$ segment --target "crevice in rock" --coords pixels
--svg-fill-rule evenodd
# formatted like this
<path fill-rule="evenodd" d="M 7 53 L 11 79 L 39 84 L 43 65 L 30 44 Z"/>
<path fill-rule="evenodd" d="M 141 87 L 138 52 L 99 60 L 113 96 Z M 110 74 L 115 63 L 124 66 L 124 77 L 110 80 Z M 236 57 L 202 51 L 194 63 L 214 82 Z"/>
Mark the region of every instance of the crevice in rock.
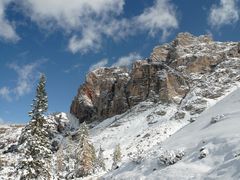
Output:
<path fill-rule="evenodd" d="M 124 93 L 126 100 L 127 105 L 130 110 L 131 107 L 129 99 L 129 92 L 127 92 L 127 85 L 124 85 Z"/>

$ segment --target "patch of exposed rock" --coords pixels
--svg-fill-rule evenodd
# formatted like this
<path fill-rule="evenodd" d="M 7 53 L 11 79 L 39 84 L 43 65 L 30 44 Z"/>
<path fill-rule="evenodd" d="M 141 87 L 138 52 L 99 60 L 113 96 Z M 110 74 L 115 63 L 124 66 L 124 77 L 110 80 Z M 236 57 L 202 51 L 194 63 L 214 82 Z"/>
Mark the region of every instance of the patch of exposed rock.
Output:
<path fill-rule="evenodd" d="M 214 42 L 210 36 L 202 36 L 196 37 L 188 33 L 179 33 L 175 40 L 170 43 L 155 47 L 149 58 L 144 60 L 137 60 L 133 65 L 131 70 L 124 68 L 100 68 L 89 73 L 86 77 L 86 81 L 79 89 L 77 95 L 74 99 L 71 106 L 70 112 L 76 116 L 81 122 L 85 121 L 90 122 L 97 120 L 101 120 L 124 112 L 140 102 L 147 100 L 155 102 L 168 103 L 173 103 L 178 104 L 181 109 L 188 111 L 193 115 L 201 113 L 207 106 L 206 99 L 214 99 L 223 95 L 225 91 L 232 87 L 236 82 L 240 80 L 240 43 L 234 42 Z"/>

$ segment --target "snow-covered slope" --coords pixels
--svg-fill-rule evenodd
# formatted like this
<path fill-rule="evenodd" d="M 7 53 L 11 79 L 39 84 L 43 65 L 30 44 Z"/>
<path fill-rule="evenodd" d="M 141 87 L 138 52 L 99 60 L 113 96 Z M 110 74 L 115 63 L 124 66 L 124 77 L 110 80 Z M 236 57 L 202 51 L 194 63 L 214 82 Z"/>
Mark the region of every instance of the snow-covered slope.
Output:
<path fill-rule="evenodd" d="M 186 126 L 174 134 L 169 138 L 162 142 L 162 139 L 154 138 L 156 134 L 150 134 L 148 142 L 154 145 L 142 155 L 143 157 L 141 162 L 137 163 L 131 160 L 125 160 L 119 169 L 111 172 L 104 176 L 104 179 L 239 179 L 240 177 L 240 128 L 240 89 L 238 89 L 204 112 L 196 119 L 196 121 Z M 161 164 L 159 157 L 162 156 L 167 158 L 173 156 L 176 151 L 184 151 L 184 157 L 179 161 L 172 165 L 168 166 Z M 138 142 L 127 139 L 120 140 L 122 136 L 122 132 L 118 131 L 119 134 L 116 135 L 116 142 L 119 140 L 124 144 L 130 144 L 128 141 L 135 143 L 135 147 Z M 157 126 L 154 130 L 158 131 L 159 134 L 164 130 Z M 112 137 L 109 134 L 106 138 L 106 142 L 110 141 Z M 107 134 L 106 130 L 99 134 Z M 99 140 L 98 138 L 94 137 L 94 140 Z M 123 145 L 124 150 L 126 146 Z M 142 137 L 145 134 L 141 134 Z M 136 131 L 139 130 L 137 127 Z"/>
<path fill-rule="evenodd" d="M 235 86 L 224 93 L 225 95 L 217 99 L 207 99 L 207 109 L 197 117 L 196 114 L 192 115 L 175 104 L 164 104 L 147 101 L 141 103 L 124 113 L 105 120 L 98 124 L 91 124 L 92 128 L 90 132 L 91 139 L 97 151 L 99 150 L 100 146 L 104 149 L 104 154 L 107 171 L 98 173 L 84 179 L 131 179 L 201 179 L 239 179 L 240 161 L 240 120 L 240 89 Z M 54 115 L 50 115 L 48 121 L 56 126 L 51 130 L 54 134 L 53 140 L 61 144 L 57 144 L 63 147 L 64 156 L 71 159 L 63 163 L 67 166 L 73 167 L 74 156 L 68 156 L 77 149 L 78 139 L 73 139 L 77 131 L 78 123 L 77 119 L 69 114 L 61 113 Z M 0 146 L 1 159 L 4 165 L 1 169 L 0 174 L 0 179 L 15 179 L 16 165 L 19 158 L 18 152 L 14 149 L 21 131 L 22 126 L 3 126 L 0 135 Z M 122 160 L 120 167 L 115 170 L 111 170 L 113 150 L 118 143 L 121 146 Z M 53 166 L 58 157 L 58 151 L 53 156 Z M 61 172 L 65 177 L 69 172 Z M 57 179 L 56 172 L 53 178 Z"/>
<path fill-rule="evenodd" d="M 101 146 L 105 160 L 107 170 L 104 172 L 99 172 L 85 178 L 84 179 L 138 179 L 239 179 L 238 166 L 239 168 L 240 147 L 239 143 L 240 137 L 239 129 L 240 105 L 240 90 L 237 82 L 225 89 L 219 98 L 205 98 L 197 96 L 198 88 L 193 89 L 180 105 L 172 103 L 166 103 L 147 101 L 141 102 L 124 113 L 105 120 L 101 122 L 95 122 L 91 124 L 90 136 L 97 152 Z M 75 117 L 67 113 L 58 113 L 47 116 L 48 123 L 51 127 L 53 155 L 52 164 L 53 180 L 70 178 L 74 169 L 74 163 L 76 158 L 75 154 L 78 143 L 77 137 L 79 122 Z M 21 155 L 18 149 L 18 141 L 23 126 L 0 126 L 0 179 L 17 179 L 17 173 L 16 168 Z M 117 144 L 121 144 L 122 162 L 118 169 L 112 171 L 112 158 L 114 149 Z M 197 108 L 201 108 L 203 99 L 205 111 L 193 114 L 182 107 L 187 105 L 192 104 Z M 56 169 L 59 156 L 59 147 L 63 148 L 62 157 L 64 162 L 65 170 L 60 173 Z"/>

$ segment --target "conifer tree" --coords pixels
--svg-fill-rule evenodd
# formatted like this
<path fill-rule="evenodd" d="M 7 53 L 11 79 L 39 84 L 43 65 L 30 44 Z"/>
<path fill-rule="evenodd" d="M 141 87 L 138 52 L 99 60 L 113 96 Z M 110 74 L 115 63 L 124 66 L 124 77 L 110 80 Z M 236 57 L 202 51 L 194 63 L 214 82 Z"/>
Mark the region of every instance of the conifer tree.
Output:
<path fill-rule="evenodd" d="M 99 171 L 103 170 L 104 172 L 106 169 L 106 165 L 105 165 L 103 153 L 104 151 L 100 146 L 100 148 L 96 161 L 96 170 Z"/>
<path fill-rule="evenodd" d="M 112 169 L 115 169 L 119 167 L 119 163 L 121 162 L 121 151 L 120 144 L 116 144 L 118 145 L 116 146 L 113 154 L 113 160 Z"/>
<path fill-rule="evenodd" d="M 39 120 L 43 119 L 44 115 L 44 113 L 46 113 L 48 109 L 48 99 L 47 94 L 45 88 L 46 83 L 46 79 L 44 74 L 42 74 L 40 78 L 39 84 L 38 84 L 36 92 L 36 98 L 33 100 L 32 109 L 29 113 L 29 115 L 33 121 L 33 119 L 38 120 Z"/>
<path fill-rule="evenodd" d="M 90 143 L 89 136 L 88 128 L 85 122 L 83 122 L 80 127 L 80 137 L 78 146 L 77 151 L 77 161 L 75 167 L 75 171 L 76 177 L 82 177 L 86 176 L 90 174 L 94 171 L 95 164 L 94 164 L 96 160 L 95 150 L 92 144 Z"/>
<path fill-rule="evenodd" d="M 23 156 L 19 163 L 18 168 L 22 171 L 20 179 L 28 180 L 29 179 L 38 179 L 43 178 L 47 179 L 50 177 L 49 168 L 51 153 L 51 145 L 49 139 L 48 128 L 48 124 L 46 119 L 44 115 L 48 108 L 48 104 L 47 95 L 45 88 L 46 81 L 44 75 L 41 75 L 36 91 L 36 98 L 33 100 L 32 109 L 29 115 L 31 119 L 27 126 L 24 128 L 20 137 L 20 149 L 23 153 Z"/>
<path fill-rule="evenodd" d="M 57 173 L 59 178 L 62 178 L 63 173 L 65 169 L 64 156 L 63 145 L 60 145 L 58 152 L 57 150 L 57 154 L 56 157 L 57 155 L 57 160 L 56 164 L 57 168 L 55 169 L 57 169 Z"/>

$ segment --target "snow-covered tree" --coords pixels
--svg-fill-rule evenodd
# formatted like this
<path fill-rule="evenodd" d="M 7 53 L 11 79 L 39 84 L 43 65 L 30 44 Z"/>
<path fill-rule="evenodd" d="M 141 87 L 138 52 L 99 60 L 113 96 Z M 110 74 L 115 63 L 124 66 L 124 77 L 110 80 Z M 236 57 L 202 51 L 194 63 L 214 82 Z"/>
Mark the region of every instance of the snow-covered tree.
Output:
<path fill-rule="evenodd" d="M 74 179 L 76 159 L 77 159 L 75 144 L 73 142 L 71 136 L 67 136 L 69 137 L 66 137 L 65 142 L 65 154 L 64 156 L 65 166 L 64 170 L 65 169 L 67 173 L 65 177 L 67 179 Z"/>
<path fill-rule="evenodd" d="M 45 85 L 46 81 L 44 75 L 41 75 L 39 83 L 36 90 L 36 97 L 33 101 L 32 110 L 29 114 L 31 119 L 27 126 L 23 130 L 20 137 L 20 150 L 22 153 L 22 157 L 19 162 L 18 166 L 18 170 L 20 174 L 20 178 L 25 180 L 32 179 L 48 179 L 50 176 L 49 169 L 51 153 L 51 146 L 49 138 L 48 128 L 48 124 L 44 114 L 48 110 L 48 105 L 47 94 L 45 90 Z"/>
<path fill-rule="evenodd" d="M 44 117 L 44 113 L 46 113 L 48 109 L 48 99 L 47 94 L 45 88 L 46 83 L 46 79 L 44 74 L 42 74 L 40 78 L 40 80 L 36 90 L 36 98 L 33 100 L 32 109 L 29 113 L 29 115 L 31 118 L 36 120 L 41 119 Z"/>
<path fill-rule="evenodd" d="M 41 126 L 45 123 L 42 121 L 45 121 L 44 117 L 44 113 L 46 113 L 48 109 L 48 99 L 47 94 L 45 88 L 46 83 L 46 79 L 44 74 L 43 73 L 40 77 L 40 78 L 36 91 L 36 96 L 33 100 L 33 104 L 31 104 L 32 110 L 28 113 L 31 119 L 31 120 L 28 124 L 22 131 L 21 135 L 18 141 L 20 143 L 18 144 L 23 144 L 28 136 L 29 136 L 29 132 L 31 132 L 31 128 L 36 125 L 39 126 Z"/>
<path fill-rule="evenodd" d="M 65 169 L 64 155 L 63 146 L 64 145 L 60 145 L 60 146 L 57 152 L 56 156 L 57 156 L 56 164 L 57 168 L 56 166 L 58 177 L 61 178 L 62 178 L 63 173 Z"/>
<path fill-rule="evenodd" d="M 106 166 L 104 161 L 104 157 L 103 154 L 104 150 L 100 147 L 100 149 L 96 160 L 95 169 L 97 171 L 101 171 L 101 170 L 105 171 L 106 170 Z"/>
<path fill-rule="evenodd" d="M 57 167 L 58 171 L 63 171 L 64 169 L 64 156 L 63 147 L 62 144 L 57 152 L 56 157 L 57 155 Z"/>
<path fill-rule="evenodd" d="M 77 161 L 75 165 L 75 173 L 76 177 L 81 177 L 86 176 L 92 173 L 94 170 L 96 159 L 95 150 L 92 144 L 90 143 L 89 136 L 88 128 L 85 122 L 83 122 L 80 127 L 80 137 L 78 146 L 77 151 Z"/>
<path fill-rule="evenodd" d="M 119 163 L 121 162 L 122 154 L 121 156 L 121 151 L 120 144 L 116 144 L 118 145 L 116 146 L 113 154 L 113 160 L 112 169 L 115 169 L 119 167 Z"/>

